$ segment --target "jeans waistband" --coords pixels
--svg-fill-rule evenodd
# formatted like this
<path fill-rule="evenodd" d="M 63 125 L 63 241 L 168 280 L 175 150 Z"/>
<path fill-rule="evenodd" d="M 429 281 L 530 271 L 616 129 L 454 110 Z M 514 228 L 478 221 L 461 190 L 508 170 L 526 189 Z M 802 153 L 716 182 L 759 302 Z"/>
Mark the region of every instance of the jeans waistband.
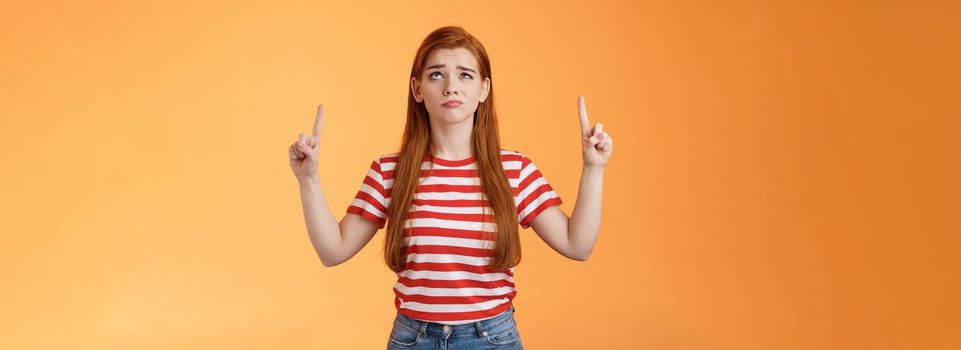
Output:
<path fill-rule="evenodd" d="M 414 319 L 402 314 L 398 313 L 397 320 L 412 329 L 416 330 L 420 334 L 434 333 L 435 334 L 442 334 L 446 333 L 444 327 L 448 327 L 450 334 L 455 334 L 474 333 L 479 337 L 483 337 L 487 335 L 487 331 L 493 329 L 501 324 L 510 320 L 515 312 L 513 304 L 509 309 L 494 317 L 472 323 L 457 325 L 446 325 L 442 323 L 422 321 Z"/>

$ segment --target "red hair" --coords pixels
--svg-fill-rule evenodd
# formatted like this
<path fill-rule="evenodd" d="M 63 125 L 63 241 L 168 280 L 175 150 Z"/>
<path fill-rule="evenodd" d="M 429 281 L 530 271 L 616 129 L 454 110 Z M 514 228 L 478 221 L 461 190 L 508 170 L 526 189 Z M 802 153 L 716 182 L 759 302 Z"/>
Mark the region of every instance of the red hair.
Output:
<path fill-rule="evenodd" d="M 520 263 L 521 255 L 516 208 L 512 189 L 504 171 L 500 156 L 500 143 L 494 103 L 493 81 L 491 81 L 487 98 L 479 104 L 474 116 L 471 138 L 472 151 L 475 157 L 482 190 L 493 213 L 496 232 L 486 232 L 483 237 L 495 242 L 490 266 L 493 271 L 503 271 Z M 384 250 L 385 262 L 392 271 L 400 273 L 404 269 L 408 247 L 404 245 L 405 222 L 411 207 L 416 187 L 419 181 L 421 163 L 425 156 L 434 157 L 429 147 L 430 125 L 426 106 L 414 99 L 413 92 L 408 88 L 408 102 L 407 119 L 398 157 L 388 213 L 388 220 Z M 420 79 L 427 59 L 434 50 L 440 48 L 465 48 L 474 54 L 479 63 L 479 74 L 482 79 L 491 77 L 489 57 L 481 42 L 458 26 L 446 26 L 433 31 L 424 39 L 416 53 L 412 67 L 410 77 Z M 488 207 L 483 210 L 488 215 Z"/>

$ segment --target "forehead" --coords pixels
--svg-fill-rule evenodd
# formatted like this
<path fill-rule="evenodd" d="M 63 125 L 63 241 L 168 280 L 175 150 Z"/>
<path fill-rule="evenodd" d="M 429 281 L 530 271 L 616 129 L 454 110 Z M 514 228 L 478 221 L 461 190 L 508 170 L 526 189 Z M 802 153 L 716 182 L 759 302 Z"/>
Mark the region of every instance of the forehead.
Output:
<path fill-rule="evenodd" d="M 434 50 L 427 58 L 425 66 L 430 66 L 440 64 L 446 65 L 452 67 L 459 65 L 476 69 L 478 65 L 478 61 L 471 51 L 465 48 L 456 48 L 454 49 L 440 48 Z"/>

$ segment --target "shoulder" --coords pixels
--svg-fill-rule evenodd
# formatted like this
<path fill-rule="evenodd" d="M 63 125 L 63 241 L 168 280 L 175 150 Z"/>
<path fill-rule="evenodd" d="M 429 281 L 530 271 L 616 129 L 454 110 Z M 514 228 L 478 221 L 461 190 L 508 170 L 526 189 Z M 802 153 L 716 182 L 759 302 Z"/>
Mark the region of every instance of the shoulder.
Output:
<path fill-rule="evenodd" d="M 505 170 L 509 171 L 513 170 L 518 171 L 528 166 L 531 162 L 524 153 L 516 150 L 506 149 L 501 149 L 501 159 L 503 167 Z"/>
<path fill-rule="evenodd" d="M 396 153 L 390 153 L 382 154 L 378 156 L 374 157 L 370 164 L 370 171 L 373 171 L 377 173 L 384 173 L 389 172 L 395 168 L 397 161 L 399 153 L 395 152 Z"/>
<path fill-rule="evenodd" d="M 374 162 L 381 164 L 381 165 L 391 163 L 396 163 L 399 155 L 399 152 L 394 152 L 392 153 L 381 154 L 375 158 Z"/>
<path fill-rule="evenodd" d="M 501 149 L 500 151 L 502 162 L 511 161 L 518 161 L 526 158 L 526 155 L 519 151 L 510 149 Z"/>

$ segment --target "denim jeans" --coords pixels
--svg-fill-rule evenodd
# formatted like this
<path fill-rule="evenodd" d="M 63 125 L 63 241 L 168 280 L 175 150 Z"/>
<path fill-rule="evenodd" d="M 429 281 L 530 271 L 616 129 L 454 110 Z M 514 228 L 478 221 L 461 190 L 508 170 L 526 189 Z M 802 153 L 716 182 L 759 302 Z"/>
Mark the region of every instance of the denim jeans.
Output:
<path fill-rule="evenodd" d="M 515 310 L 513 306 L 508 310 L 495 317 L 469 324 L 457 325 L 446 325 L 439 323 L 419 321 L 398 313 L 394 321 L 387 346 L 387 350 L 402 349 L 425 350 L 491 349 L 523 349 L 519 334 L 514 317 Z"/>

